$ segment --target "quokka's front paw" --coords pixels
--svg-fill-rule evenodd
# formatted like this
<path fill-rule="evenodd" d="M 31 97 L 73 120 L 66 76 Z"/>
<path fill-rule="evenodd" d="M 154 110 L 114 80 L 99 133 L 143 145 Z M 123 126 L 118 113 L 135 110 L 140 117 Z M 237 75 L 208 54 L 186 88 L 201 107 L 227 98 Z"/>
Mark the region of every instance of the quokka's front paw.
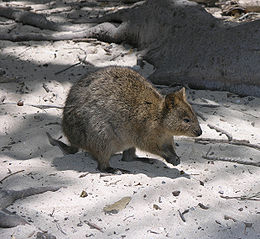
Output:
<path fill-rule="evenodd" d="M 176 166 L 180 164 L 180 159 L 176 154 L 174 155 L 169 156 L 171 157 L 166 157 L 165 160 L 169 163 L 170 163 L 174 166 Z"/>

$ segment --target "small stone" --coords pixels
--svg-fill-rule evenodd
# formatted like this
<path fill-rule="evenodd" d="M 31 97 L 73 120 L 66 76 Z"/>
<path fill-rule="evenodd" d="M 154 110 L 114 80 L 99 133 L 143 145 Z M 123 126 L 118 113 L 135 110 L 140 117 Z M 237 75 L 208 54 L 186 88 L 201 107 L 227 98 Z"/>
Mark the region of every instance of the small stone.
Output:
<path fill-rule="evenodd" d="M 173 196 L 179 196 L 180 192 L 180 191 L 177 190 L 172 192 Z"/>
<path fill-rule="evenodd" d="M 24 101 L 20 100 L 17 102 L 18 107 L 19 106 L 23 106 L 24 105 Z"/>
<path fill-rule="evenodd" d="M 83 198 L 88 196 L 87 192 L 83 190 L 80 195 L 80 197 L 84 197 Z"/>
<path fill-rule="evenodd" d="M 83 226 L 82 222 L 80 222 L 76 225 L 79 227 L 82 227 Z"/>
<path fill-rule="evenodd" d="M 85 237 L 93 237 L 95 235 L 91 233 L 92 234 L 86 234 Z"/>
<path fill-rule="evenodd" d="M 182 169 L 180 172 L 180 175 L 186 174 L 185 173 Z"/>
<path fill-rule="evenodd" d="M 153 204 L 153 208 L 156 210 L 162 210 L 157 204 Z"/>

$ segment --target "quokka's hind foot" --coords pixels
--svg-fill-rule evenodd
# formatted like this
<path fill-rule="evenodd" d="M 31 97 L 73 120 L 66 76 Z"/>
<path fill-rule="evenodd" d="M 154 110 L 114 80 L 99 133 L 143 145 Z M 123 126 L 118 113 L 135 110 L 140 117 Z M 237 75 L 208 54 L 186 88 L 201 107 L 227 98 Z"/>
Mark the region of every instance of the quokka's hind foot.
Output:
<path fill-rule="evenodd" d="M 153 160 L 148 158 L 142 157 L 138 157 L 135 153 L 136 149 L 134 147 L 123 151 L 122 159 L 120 160 L 127 162 L 136 161 L 140 161 L 146 163 L 152 164 L 153 162 Z"/>
<path fill-rule="evenodd" d="M 97 169 L 101 172 L 109 173 L 119 175 L 126 173 L 130 173 L 130 171 L 118 168 L 109 167 L 111 166 L 108 164 L 105 165 L 100 163 L 99 161 L 98 163 L 98 167 Z"/>
<path fill-rule="evenodd" d="M 105 172 L 117 175 L 125 174 L 130 173 L 130 171 L 119 168 L 115 168 L 109 167 L 105 169 Z"/>
<path fill-rule="evenodd" d="M 78 148 L 71 146 L 69 146 L 62 142 L 53 138 L 52 137 L 47 131 L 46 134 L 48 137 L 49 141 L 52 146 L 58 146 L 64 154 L 74 154 L 78 152 Z"/>

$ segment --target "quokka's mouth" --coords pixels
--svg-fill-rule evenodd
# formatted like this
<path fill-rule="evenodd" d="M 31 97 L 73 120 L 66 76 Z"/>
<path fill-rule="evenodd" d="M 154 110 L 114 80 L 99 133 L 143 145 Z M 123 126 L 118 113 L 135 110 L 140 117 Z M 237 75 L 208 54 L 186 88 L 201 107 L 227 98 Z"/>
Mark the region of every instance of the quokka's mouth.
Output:
<path fill-rule="evenodd" d="M 202 135 L 202 131 L 200 127 L 199 129 L 194 130 L 188 135 L 186 136 L 193 137 L 200 137 L 198 136 Z"/>
<path fill-rule="evenodd" d="M 198 130 L 196 130 L 195 134 L 196 132 L 196 136 L 194 137 L 197 137 L 201 135 L 202 135 L 202 131 L 200 127 Z"/>

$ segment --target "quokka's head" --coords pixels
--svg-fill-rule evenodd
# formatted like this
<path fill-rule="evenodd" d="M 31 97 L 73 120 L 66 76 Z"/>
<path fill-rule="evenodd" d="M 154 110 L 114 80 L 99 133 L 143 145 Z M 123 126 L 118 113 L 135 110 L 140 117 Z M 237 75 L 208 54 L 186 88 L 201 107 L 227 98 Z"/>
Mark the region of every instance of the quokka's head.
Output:
<path fill-rule="evenodd" d="M 168 131 L 174 135 L 179 136 L 183 136 L 196 137 L 201 135 L 202 133 L 197 117 L 193 110 L 191 106 L 186 99 L 185 88 L 182 89 L 173 93 L 167 95 L 164 100 L 163 121 L 164 126 Z"/>

